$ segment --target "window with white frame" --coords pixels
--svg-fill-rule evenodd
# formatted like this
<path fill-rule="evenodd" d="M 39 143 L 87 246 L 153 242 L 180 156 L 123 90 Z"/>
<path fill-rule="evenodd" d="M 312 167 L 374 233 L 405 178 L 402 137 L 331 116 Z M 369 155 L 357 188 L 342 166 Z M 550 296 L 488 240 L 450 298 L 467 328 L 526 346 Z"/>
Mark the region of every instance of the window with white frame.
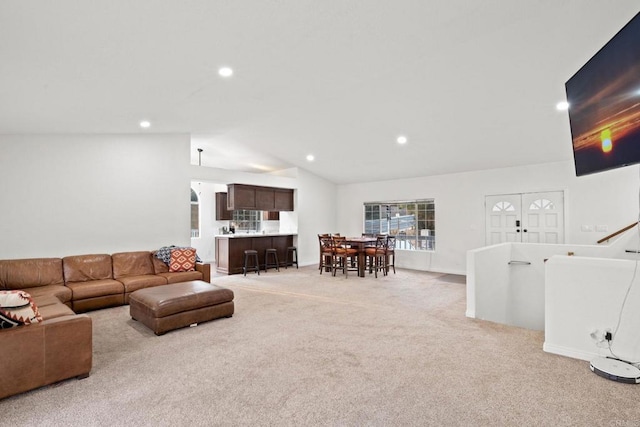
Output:
<path fill-rule="evenodd" d="M 435 202 L 433 198 L 409 201 L 368 202 L 364 204 L 364 233 L 372 235 L 385 234 L 396 236 L 396 248 L 406 250 L 435 250 Z"/>
<path fill-rule="evenodd" d="M 199 201 L 197 193 L 191 188 L 191 237 L 196 238 L 200 237 L 199 222 Z"/>

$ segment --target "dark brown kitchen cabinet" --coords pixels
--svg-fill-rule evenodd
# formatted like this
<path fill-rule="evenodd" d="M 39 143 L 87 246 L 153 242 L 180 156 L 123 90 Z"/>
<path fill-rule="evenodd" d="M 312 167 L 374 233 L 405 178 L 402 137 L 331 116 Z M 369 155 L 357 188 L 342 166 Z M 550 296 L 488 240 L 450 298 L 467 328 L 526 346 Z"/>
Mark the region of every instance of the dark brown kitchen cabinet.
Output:
<path fill-rule="evenodd" d="M 276 250 L 280 266 L 285 266 L 288 252 L 287 248 L 293 245 L 293 235 L 262 236 L 260 235 L 231 235 L 229 236 L 216 236 L 215 241 L 216 271 L 221 274 L 231 275 L 232 274 L 243 274 L 244 251 L 250 249 L 258 251 L 258 262 L 261 270 L 265 268 L 265 251 L 272 248 Z"/>
<path fill-rule="evenodd" d="M 255 188 L 254 186 L 239 184 L 230 184 L 226 187 L 228 188 L 227 197 L 227 208 L 230 210 L 238 210 L 243 209 L 252 210 L 256 210 L 256 199 Z"/>
<path fill-rule="evenodd" d="M 289 189 L 274 188 L 274 211 L 294 211 L 293 190 Z"/>
<path fill-rule="evenodd" d="M 250 210 L 275 211 L 294 211 L 293 200 L 293 190 L 280 188 L 256 186 L 241 184 L 228 184 L 228 189 L 227 208 L 231 210 L 245 209 Z"/>
<path fill-rule="evenodd" d="M 274 189 L 267 187 L 255 187 L 255 191 L 256 207 L 261 210 L 271 211 L 275 211 L 275 202 Z"/>
<path fill-rule="evenodd" d="M 270 221 L 279 220 L 279 216 L 280 212 L 278 211 L 264 211 L 263 214 L 263 220 L 268 221 Z"/>
<path fill-rule="evenodd" d="M 220 221 L 223 220 L 233 220 L 233 212 L 227 209 L 227 193 L 220 192 L 215 193 L 216 215 L 216 220 Z"/>

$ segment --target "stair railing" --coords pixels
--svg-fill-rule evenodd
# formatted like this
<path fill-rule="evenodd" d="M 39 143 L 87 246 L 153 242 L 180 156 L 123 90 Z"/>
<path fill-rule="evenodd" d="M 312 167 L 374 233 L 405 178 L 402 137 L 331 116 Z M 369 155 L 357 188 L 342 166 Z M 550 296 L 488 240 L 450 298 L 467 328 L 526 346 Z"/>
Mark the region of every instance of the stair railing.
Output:
<path fill-rule="evenodd" d="M 597 241 L 598 244 L 602 243 L 609 240 L 610 239 L 629 230 L 634 227 L 639 223 L 637 222 L 634 223 L 629 225 Z"/>

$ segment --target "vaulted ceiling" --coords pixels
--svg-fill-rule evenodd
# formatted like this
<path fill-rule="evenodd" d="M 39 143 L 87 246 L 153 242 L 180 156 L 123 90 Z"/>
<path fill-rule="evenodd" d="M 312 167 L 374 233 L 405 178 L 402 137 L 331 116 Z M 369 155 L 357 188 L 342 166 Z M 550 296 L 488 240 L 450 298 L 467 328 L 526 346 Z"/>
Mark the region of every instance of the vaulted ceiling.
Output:
<path fill-rule="evenodd" d="M 202 165 L 259 172 L 299 166 L 336 183 L 372 181 L 566 160 L 571 158 L 568 114 L 554 110 L 557 102 L 564 99 L 564 82 L 638 12 L 637 0 L 600 1 L 588 0 L 321 0 L 200 0 L 20 1 L 0 1 L 0 133 L 191 133 L 193 163 L 199 158 L 195 148 L 203 148 Z M 217 74 L 220 67 L 229 66 L 235 73 L 226 79 Z M 139 121 L 150 120 L 151 128 L 140 129 Z M 403 134 L 409 142 L 400 146 L 395 140 Z M 316 158 L 312 163 L 305 159 L 310 153 Z"/>

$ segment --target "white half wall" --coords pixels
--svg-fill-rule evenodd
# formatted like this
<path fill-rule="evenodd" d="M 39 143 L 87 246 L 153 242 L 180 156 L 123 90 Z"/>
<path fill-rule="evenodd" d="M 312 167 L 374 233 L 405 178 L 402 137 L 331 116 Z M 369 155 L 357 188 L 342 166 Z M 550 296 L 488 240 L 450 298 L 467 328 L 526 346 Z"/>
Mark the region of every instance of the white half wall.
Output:
<path fill-rule="evenodd" d="M 600 238 L 635 221 L 638 216 L 638 166 L 628 167 L 579 178 L 575 176 L 573 162 L 562 162 L 407 179 L 344 185 L 338 186 L 337 211 L 338 232 L 349 235 L 359 235 L 363 230 L 363 203 L 374 201 L 391 201 L 434 198 L 435 202 L 436 252 L 416 252 L 398 251 L 396 266 L 421 270 L 462 274 L 466 274 L 466 254 L 468 250 L 485 246 L 485 210 L 484 203 L 486 195 L 535 192 L 562 190 L 565 195 L 565 243 L 576 244 L 594 244 Z M 608 232 L 581 232 L 581 225 L 604 225 L 608 227 Z"/>
<path fill-rule="evenodd" d="M 168 244 L 186 245 L 190 243 L 189 180 L 188 173 L 190 140 L 188 135 L 0 135 L 0 198 L 2 205 L 0 212 L 0 235 L 2 239 L 0 258 L 5 259 L 40 257 L 60 257 L 69 255 L 155 249 Z"/>
<path fill-rule="evenodd" d="M 543 348 L 548 352 L 585 360 L 589 360 L 595 356 L 612 356 L 606 341 L 600 344 L 591 337 L 591 333 L 598 335 L 609 329 L 613 334 L 612 349 L 616 357 L 635 362 L 640 361 L 640 312 L 637 308 L 640 304 L 640 281 L 636 271 L 637 266 L 635 261 L 615 259 L 589 258 L 574 256 L 553 256 L 546 264 L 545 303 L 545 340 Z M 628 289 L 629 294 L 623 311 L 622 304 Z M 619 328 L 615 334 L 619 322 Z"/>

